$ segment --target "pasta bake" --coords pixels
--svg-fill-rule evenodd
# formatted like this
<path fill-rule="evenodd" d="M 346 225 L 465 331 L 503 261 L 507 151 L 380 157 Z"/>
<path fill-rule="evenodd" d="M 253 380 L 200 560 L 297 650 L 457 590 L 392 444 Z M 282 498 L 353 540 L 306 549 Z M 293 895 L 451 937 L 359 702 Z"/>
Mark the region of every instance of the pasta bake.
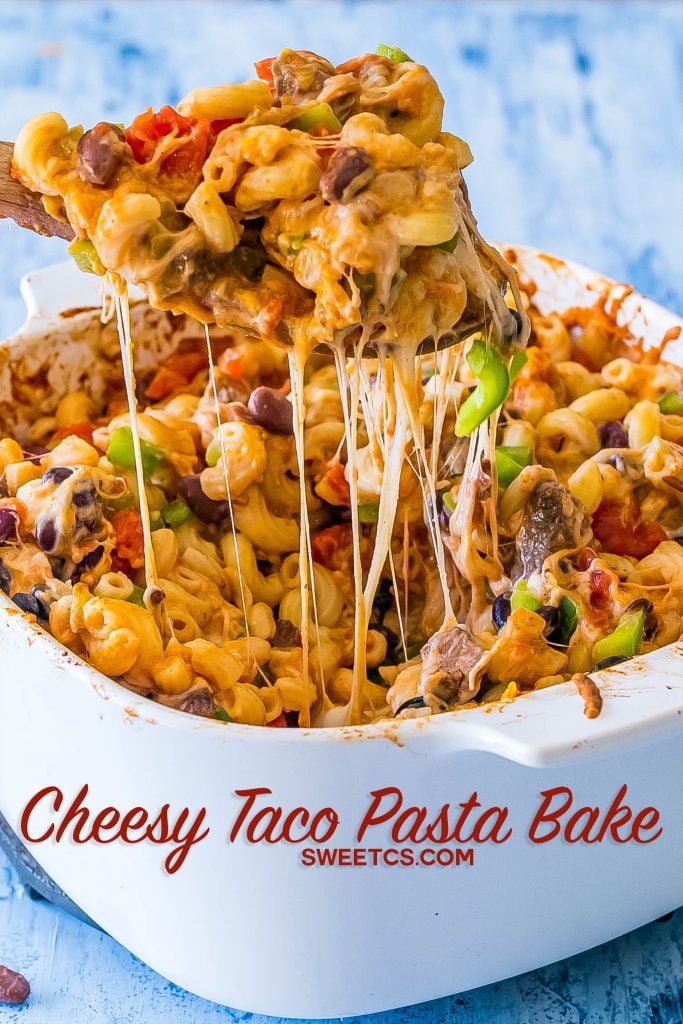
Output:
<path fill-rule="evenodd" d="M 177 107 L 143 114 L 127 128 L 102 123 L 84 134 L 50 113 L 28 122 L 15 145 L 15 169 L 77 232 L 71 251 L 82 268 L 104 275 L 105 306 L 118 318 L 123 372 L 120 387 L 97 401 L 84 390 L 64 395 L 53 416 L 37 418 L 26 436 L 0 439 L 0 589 L 72 651 L 139 694 L 194 714 L 262 726 L 326 726 L 430 715 L 516 697 L 678 640 L 683 604 L 683 370 L 649 360 L 598 300 L 593 308 L 543 316 L 504 258 L 478 235 L 461 172 L 471 158 L 464 142 L 441 131 L 442 99 L 428 71 L 391 47 L 335 67 L 315 54 L 288 50 L 258 66 L 258 81 L 192 91 Z M 125 281 L 141 285 L 152 306 L 194 318 L 196 330 L 171 357 L 137 380 Z"/>

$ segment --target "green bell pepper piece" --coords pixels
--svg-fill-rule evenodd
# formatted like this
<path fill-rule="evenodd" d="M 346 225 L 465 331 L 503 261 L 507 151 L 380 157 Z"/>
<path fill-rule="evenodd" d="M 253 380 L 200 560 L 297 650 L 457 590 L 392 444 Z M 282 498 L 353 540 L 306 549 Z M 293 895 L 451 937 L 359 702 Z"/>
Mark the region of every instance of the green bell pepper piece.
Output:
<path fill-rule="evenodd" d="M 366 502 L 357 504 L 359 522 L 366 524 L 373 524 L 378 522 L 379 508 L 379 502 Z"/>
<path fill-rule="evenodd" d="M 658 402 L 662 414 L 667 415 L 679 415 L 683 414 L 683 393 L 677 392 L 671 392 L 662 396 Z"/>
<path fill-rule="evenodd" d="M 413 62 L 411 57 L 401 49 L 399 48 L 380 43 L 377 47 L 376 52 L 377 55 L 385 57 L 396 63 Z"/>
<path fill-rule="evenodd" d="M 442 501 L 444 510 L 449 517 L 454 513 L 456 506 L 456 501 L 451 491 L 446 491 L 443 495 Z"/>
<path fill-rule="evenodd" d="M 144 589 L 135 585 L 132 592 L 126 599 L 126 601 L 144 608 L 145 607 L 144 598 Z"/>
<path fill-rule="evenodd" d="M 217 707 L 214 713 L 214 718 L 220 721 L 225 722 L 233 722 L 234 720 L 223 708 Z"/>
<path fill-rule="evenodd" d="M 645 609 L 641 607 L 625 612 L 620 619 L 618 625 L 612 633 L 598 641 L 593 647 L 592 652 L 593 665 L 611 657 L 633 657 L 639 653 L 642 645 L 646 613 Z"/>
<path fill-rule="evenodd" d="M 98 256 L 94 244 L 87 238 L 85 239 L 76 239 L 68 246 L 68 252 L 73 258 L 79 270 L 86 273 L 94 274 L 100 276 L 104 275 L 105 269 Z"/>
<path fill-rule="evenodd" d="M 437 249 L 450 253 L 454 252 L 460 239 L 460 230 L 458 229 L 452 237 L 452 238 L 436 245 Z"/>
<path fill-rule="evenodd" d="M 287 123 L 286 127 L 310 133 L 316 127 L 323 126 L 336 133 L 341 131 L 342 126 L 333 109 L 328 103 L 322 102 L 313 105 L 306 109 L 295 119 Z"/>
<path fill-rule="evenodd" d="M 533 452 L 530 446 L 498 446 L 495 451 L 496 463 L 499 482 L 506 487 L 513 482 L 523 469 L 532 464 Z"/>
<path fill-rule="evenodd" d="M 567 645 L 576 630 L 578 623 L 578 609 L 576 604 L 569 598 L 563 595 L 560 600 L 558 606 L 558 622 L 549 639 L 549 642 L 561 645 Z"/>
<path fill-rule="evenodd" d="M 135 469 L 135 454 L 133 445 L 132 432 L 130 426 L 122 426 L 113 431 L 107 453 L 107 458 L 116 466 L 127 469 Z M 142 439 L 140 440 L 143 474 L 146 479 L 157 470 L 166 457 L 165 452 L 159 447 Z"/>
<path fill-rule="evenodd" d="M 510 599 L 511 610 L 513 611 L 519 608 L 524 608 L 535 613 L 541 606 L 541 601 L 529 590 L 527 581 L 523 579 L 519 579 L 514 586 Z"/>
<path fill-rule="evenodd" d="M 509 373 L 510 377 L 510 383 L 513 383 L 520 372 L 527 363 L 529 358 L 526 350 L 522 350 L 514 354 L 511 360 Z"/>
<path fill-rule="evenodd" d="M 468 363 L 472 371 L 478 378 L 477 386 L 460 408 L 455 425 L 455 433 L 457 437 L 470 436 L 479 425 L 483 423 L 506 398 L 509 388 L 509 373 L 500 353 L 478 338 L 473 344 L 467 356 Z"/>
<path fill-rule="evenodd" d="M 165 524 L 170 528 L 175 529 L 181 526 L 191 518 L 192 512 L 185 502 L 181 499 L 177 499 L 162 507 L 160 514 Z"/>

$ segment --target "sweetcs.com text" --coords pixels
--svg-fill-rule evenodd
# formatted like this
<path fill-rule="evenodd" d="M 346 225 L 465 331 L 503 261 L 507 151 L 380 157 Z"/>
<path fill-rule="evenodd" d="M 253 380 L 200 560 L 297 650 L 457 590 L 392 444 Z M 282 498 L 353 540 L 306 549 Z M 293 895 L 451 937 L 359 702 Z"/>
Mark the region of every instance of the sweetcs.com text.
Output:
<path fill-rule="evenodd" d="M 483 806 L 476 791 L 461 803 L 445 804 L 437 810 L 408 803 L 399 788 L 387 787 L 372 791 L 350 845 L 331 846 L 342 824 L 339 813 L 329 806 L 315 810 L 302 806 L 288 809 L 275 803 L 272 790 L 263 786 L 233 791 L 239 807 L 226 836 L 227 844 L 289 844 L 299 849 L 302 866 L 362 867 L 367 866 L 446 866 L 473 865 L 475 849 L 483 844 L 504 844 L 521 826 L 532 843 L 543 844 L 558 840 L 570 843 L 594 844 L 604 842 L 648 844 L 663 834 L 659 811 L 653 805 L 638 809 L 629 805 L 627 784 L 623 784 L 608 807 L 578 805 L 570 787 L 559 786 L 542 791 L 528 823 L 513 823 L 507 806 Z M 85 783 L 71 801 L 58 786 L 46 786 L 29 799 L 20 817 L 19 832 L 28 843 L 61 842 L 107 844 L 118 841 L 128 844 L 149 843 L 167 847 L 164 869 L 172 875 L 182 867 L 193 846 L 205 840 L 212 830 L 204 807 L 192 812 L 187 806 L 175 811 L 168 803 L 155 812 L 139 806 L 124 811 L 111 805 L 95 811 L 88 803 L 89 786 Z"/>

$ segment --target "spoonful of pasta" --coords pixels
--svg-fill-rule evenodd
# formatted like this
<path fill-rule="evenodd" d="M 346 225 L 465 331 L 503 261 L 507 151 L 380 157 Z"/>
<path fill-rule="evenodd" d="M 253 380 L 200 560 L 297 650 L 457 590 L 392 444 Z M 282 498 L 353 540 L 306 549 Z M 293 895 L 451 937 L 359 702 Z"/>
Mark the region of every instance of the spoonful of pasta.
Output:
<path fill-rule="evenodd" d="M 461 173 L 472 157 L 466 143 L 441 129 L 443 99 L 429 71 L 392 47 L 379 47 L 377 54 L 365 54 L 336 67 L 313 52 L 288 50 L 256 65 L 258 79 L 237 84 L 194 89 L 177 106 L 142 112 L 127 128 L 102 121 L 89 130 L 69 126 L 58 113 L 39 114 L 22 127 L 15 144 L 0 143 L 0 214 L 29 229 L 71 240 L 69 250 L 81 269 L 100 274 L 110 271 L 142 288 L 152 305 L 224 327 L 235 327 L 277 344 L 311 349 L 334 342 L 354 351 L 398 347 L 415 350 L 450 346 L 479 331 L 506 354 L 524 345 L 528 329 L 511 267 L 479 235 Z M 510 311 L 503 297 L 509 288 L 518 312 Z"/>

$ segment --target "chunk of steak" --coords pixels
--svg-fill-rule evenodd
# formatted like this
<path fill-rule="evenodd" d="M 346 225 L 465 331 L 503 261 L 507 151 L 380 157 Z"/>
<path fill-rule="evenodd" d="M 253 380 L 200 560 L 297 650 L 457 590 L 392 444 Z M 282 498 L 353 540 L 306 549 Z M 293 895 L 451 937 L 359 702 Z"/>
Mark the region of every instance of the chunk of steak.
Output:
<path fill-rule="evenodd" d="M 418 689 L 419 694 L 425 698 L 426 702 L 441 711 L 472 699 L 476 694 L 478 686 L 474 689 L 469 689 L 469 673 L 482 656 L 482 650 L 464 627 L 456 626 L 434 634 L 420 651 L 423 664 Z"/>
<path fill-rule="evenodd" d="M 588 525 L 587 515 L 581 504 L 575 500 L 566 488 L 554 481 L 540 481 L 530 496 L 524 517 L 516 539 L 516 555 L 511 575 L 513 581 L 540 571 L 547 557 L 560 550 L 574 548 L 587 539 Z"/>

